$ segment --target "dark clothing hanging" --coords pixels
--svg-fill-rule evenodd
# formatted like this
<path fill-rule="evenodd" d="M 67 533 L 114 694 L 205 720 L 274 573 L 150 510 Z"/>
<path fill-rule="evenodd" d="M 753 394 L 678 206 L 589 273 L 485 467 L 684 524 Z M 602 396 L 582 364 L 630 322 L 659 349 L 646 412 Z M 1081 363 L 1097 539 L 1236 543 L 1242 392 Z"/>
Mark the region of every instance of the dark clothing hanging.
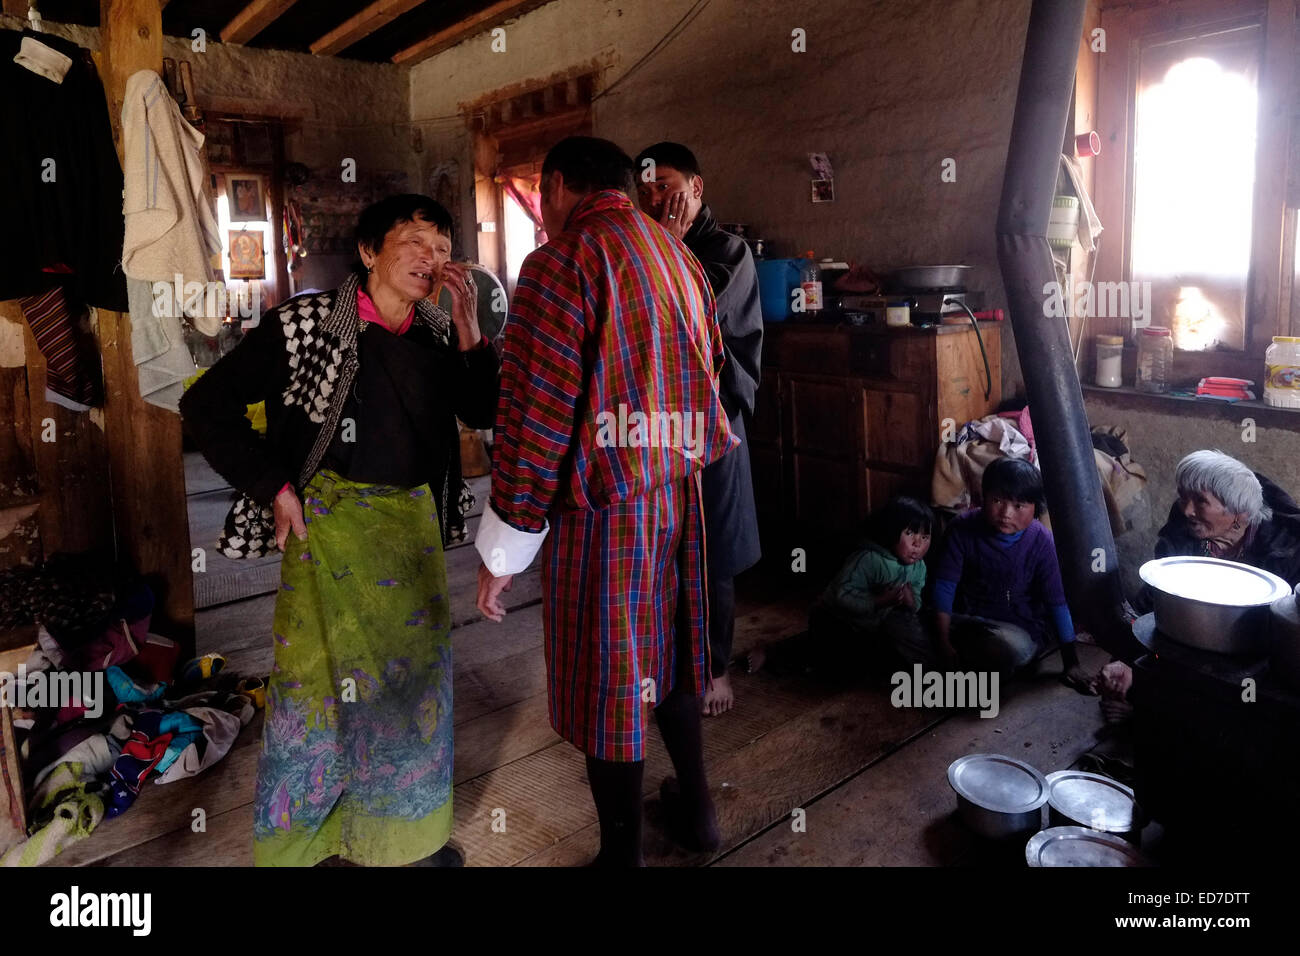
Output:
<path fill-rule="evenodd" d="M 760 373 L 763 327 L 756 270 L 750 251 L 741 239 L 720 229 L 708 206 L 702 207 L 683 241 L 700 262 L 710 283 L 717 305 L 716 316 L 724 343 L 725 359 L 719 379 L 719 394 L 733 432 L 742 443 L 704 470 L 702 481 L 710 578 L 728 579 L 757 563 L 761 553 L 744 416 L 753 414 Z M 729 652 L 729 641 L 715 641 L 716 650 Z M 718 666 L 726 667 L 727 660 L 715 661 L 715 677 Z"/>
<path fill-rule="evenodd" d="M 113 141 L 105 93 L 89 52 L 65 39 L 41 33 L 0 30 L 0 141 L 0 253 L 0 300 L 42 294 L 57 282 L 71 301 L 123 312 L 127 310 L 125 277 L 121 270 L 124 228 L 122 200 L 123 176 Z M 59 84 L 12 61 L 27 36 L 72 59 L 71 67 Z"/>

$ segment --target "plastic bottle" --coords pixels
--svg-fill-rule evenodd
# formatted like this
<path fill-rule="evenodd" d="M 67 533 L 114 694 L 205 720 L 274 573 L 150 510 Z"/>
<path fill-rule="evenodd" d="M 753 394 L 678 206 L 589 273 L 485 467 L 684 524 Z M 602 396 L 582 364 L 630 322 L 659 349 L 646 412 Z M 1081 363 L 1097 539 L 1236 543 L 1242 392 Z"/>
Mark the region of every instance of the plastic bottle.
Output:
<path fill-rule="evenodd" d="M 1140 330 L 1138 345 L 1136 388 L 1141 391 L 1159 393 L 1167 391 L 1172 371 L 1173 347 L 1170 328 L 1152 326 Z"/>
<path fill-rule="evenodd" d="M 805 256 L 806 261 L 801 272 L 801 286 L 804 296 L 804 312 L 809 313 L 821 312 L 823 306 L 822 286 L 820 270 L 813 251 L 806 251 Z"/>
<path fill-rule="evenodd" d="M 1274 336 L 1265 356 L 1266 374 L 1264 394 L 1268 405 L 1276 407 L 1300 408 L 1300 337 L 1284 336 Z"/>

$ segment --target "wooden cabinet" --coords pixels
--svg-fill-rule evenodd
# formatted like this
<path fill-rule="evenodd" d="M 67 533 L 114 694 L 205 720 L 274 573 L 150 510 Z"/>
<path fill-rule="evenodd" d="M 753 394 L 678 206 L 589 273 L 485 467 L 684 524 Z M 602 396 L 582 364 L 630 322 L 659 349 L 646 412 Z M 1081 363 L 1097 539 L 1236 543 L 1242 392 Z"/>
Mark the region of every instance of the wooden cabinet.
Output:
<path fill-rule="evenodd" d="M 773 323 L 766 326 L 763 358 L 764 370 L 749 438 L 756 502 L 765 551 L 772 556 L 809 542 L 850 539 L 865 517 L 895 494 L 910 493 L 927 501 L 935 452 L 945 431 L 991 412 L 1000 401 L 1000 324 L 980 324 L 991 380 L 987 397 L 985 368 L 976 336 L 971 327 L 945 326 L 933 329 L 883 329 Z"/>

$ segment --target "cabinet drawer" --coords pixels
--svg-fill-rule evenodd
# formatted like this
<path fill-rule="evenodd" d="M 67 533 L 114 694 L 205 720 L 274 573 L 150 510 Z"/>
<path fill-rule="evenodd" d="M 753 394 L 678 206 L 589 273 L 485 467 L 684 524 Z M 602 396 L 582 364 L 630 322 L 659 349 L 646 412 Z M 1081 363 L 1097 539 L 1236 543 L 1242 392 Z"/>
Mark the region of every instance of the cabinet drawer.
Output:
<path fill-rule="evenodd" d="M 796 525 L 793 531 L 814 536 L 850 532 L 867 513 L 862 494 L 863 473 L 855 464 L 806 454 L 795 454 L 793 462 L 794 497 Z"/>
<path fill-rule="evenodd" d="M 921 396 L 913 392 L 876 390 L 866 389 L 863 393 L 867 460 L 912 467 L 933 456 L 937 440 L 933 442 L 922 432 L 925 427 Z"/>
<path fill-rule="evenodd" d="M 860 429 L 855 426 L 854 418 L 859 402 L 856 383 L 850 380 L 823 380 L 790 376 L 785 381 L 793 448 L 799 451 L 809 451 L 845 460 L 858 457 Z"/>

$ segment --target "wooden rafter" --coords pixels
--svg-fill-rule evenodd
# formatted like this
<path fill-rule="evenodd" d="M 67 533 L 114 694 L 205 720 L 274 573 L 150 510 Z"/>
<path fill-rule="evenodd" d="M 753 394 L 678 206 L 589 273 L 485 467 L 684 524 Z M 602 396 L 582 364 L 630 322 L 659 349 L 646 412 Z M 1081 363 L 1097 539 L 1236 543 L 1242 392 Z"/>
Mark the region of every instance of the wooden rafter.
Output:
<path fill-rule="evenodd" d="M 396 63 L 417 62 L 437 54 L 475 35 L 490 29 L 511 18 L 519 16 L 545 4 L 551 0 L 499 0 L 482 10 L 453 25 L 442 30 L 394 54 L 392 61 Z"/>
<path fill-rule="evenodd" d="M 223 43 L 246 43 L 254 38 L 297 2 L 297 0 L 252 0 L 221 30 L 221 38 Z"/>
<path fill-rule="evenodd" d="M 310 45 L 311 53 L 318 55 L 333 55 L 341 52 L 421 4 L 425 0 L 377 0 Z"/>

